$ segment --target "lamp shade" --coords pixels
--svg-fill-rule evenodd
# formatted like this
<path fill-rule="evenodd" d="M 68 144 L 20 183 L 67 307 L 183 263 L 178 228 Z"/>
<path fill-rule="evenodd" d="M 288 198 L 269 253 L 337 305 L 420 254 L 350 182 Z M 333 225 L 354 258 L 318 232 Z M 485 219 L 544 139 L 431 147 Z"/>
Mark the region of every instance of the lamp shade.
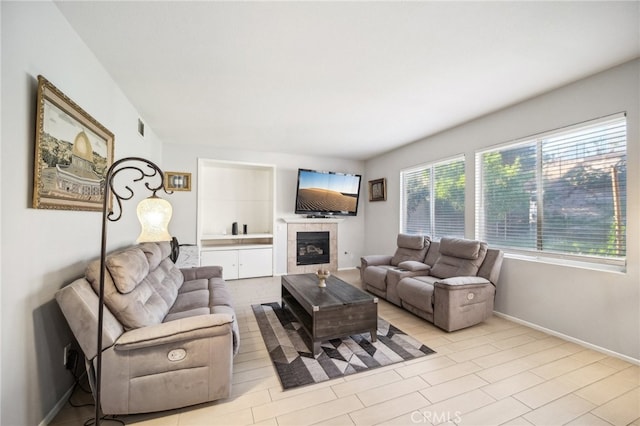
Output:
<path fill-rule="evenodd" d="M 141 201 L 137 207 L 137 215 L 141 225 L 141 232 L 137 239 L 137 243 L 146 242 L 171 241 L 172 238 L 168 231 L 168 225 L 172 215 L 172 205 L 167 201 L 154 195 Z"/>

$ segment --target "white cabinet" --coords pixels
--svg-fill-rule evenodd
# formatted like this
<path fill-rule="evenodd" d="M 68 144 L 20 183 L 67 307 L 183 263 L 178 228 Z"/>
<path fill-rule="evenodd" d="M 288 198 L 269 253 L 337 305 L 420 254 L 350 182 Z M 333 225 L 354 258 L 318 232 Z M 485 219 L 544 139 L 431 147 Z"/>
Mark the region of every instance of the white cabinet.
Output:
<path fill-rule="evenodd" d="M 271 276 L 273 273 L 273 252 L 272 248 L 258 248 L 260 249 L 238 250 L 239 260 L 238 270 L 239 278 L 245 278 L 263 276 Z"/>
<path fill-rule="evenodd" d="M 240 247 L 232 249 L 203 249 L 201 253 L 201 266 L 223 266 L 223 278 L 226 280 L 266 276 L 271 276 L 273 272 L 273 251 L 272 247 Z"/>
<path fill-rule="evenodd" d="M 200 266 L 221 266 L 223 269 L 223 279 L 227 280 L 230 279 L 238 279 L 238 250 L 216 250 L 214 251 L 202 251 L 200 255 Z"/>

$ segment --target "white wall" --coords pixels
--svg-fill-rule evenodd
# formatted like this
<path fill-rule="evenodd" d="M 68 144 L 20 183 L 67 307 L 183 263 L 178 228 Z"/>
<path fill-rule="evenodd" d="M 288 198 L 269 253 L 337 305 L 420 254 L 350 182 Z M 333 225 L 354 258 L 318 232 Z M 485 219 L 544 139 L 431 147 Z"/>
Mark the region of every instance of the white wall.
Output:
<path fill-rule="evenodd" d="M 640 99 L 640 61 L 636 60 L 511 107 L 486 116 L 367 161 L 366 168 L 368 179 L 386 177 L 389 186 L 387 202 L 366 204 L 365 246 L 367 253 L 392 253 L 399 228 L 399 173 L 403 168 L 464 153 L 467 159 L 466 224 L 466 236 L 472 238 L 474 234 L 474 153 L 479 149 L 549 130 L 622 111 L 628 112 L 627 273 L 611 273 L 507 258 L 504 263 L 496 297 L 496 311 L 634 359 L 640 360 L 640 238 L 640 186 L 640 137 L 639 133 Z"/>
<path fill-rule="evenodd" d="M 72 384 L 71 376 L 62 365 L 63 346 L 72 341 L 72 336 L 54 299 L 54 292 L 83 273 L 86 262 L 99 255 L 101 214 L 96 212 L 40 210 L 30 208 L 32 196 L 37 74 L 43 75 L 97 120 L 115 134 L 115 158 L 136 155 L 159 161 L 162 156 L 162 145 L 148 128 L 144 140 L 137 135 L 138 113 L 51 2 L 1 2 L 2 75 L 1 177 L 1 270 L 0 281 L 2 399 L 0 425 L 36 425 L 44 419 Z M 139 233 L 134 204 L 125 204 L 126 213 L 122 221 L 109 225 L 109 247 L 114 248 L 132 243 Z"/>
<path fill-rule="evenodd" d="M 174 213 L 171 225 L 171 232 L 182 243 L 196 244 L 196 221 L 197 203 L 196 198 L 198 181 L 197 176 L 197 168 L 198 158 L 207 159 L 272 165 L 276 166 L 276 175 L 275 204 L 276 208 L 275 243 L 275 262 L 274 269 L 276 274 L 286 273 L 286 242 L 287 238 L 286 225 L 281 218 L 294 216 L 295 194 L 298 168 L 304 168 L 360 174 L 364 173 L 364 162 L 323 157 L 294 155 L 264 152 L 218 149 L 201 145 L 188 145 L 165 143 L 163 149 L 163 167 L 167 170 L 192 173 L 194 186 L 191 192 L 176 193 L 171 196 Z M 363 176 L 361 187 L 361 195 L 358 216 L 348 217 L 338 225 L 338 268 L 356 267 L 363 252 L 364 207 L 368 201 L 366 182 Z"/>

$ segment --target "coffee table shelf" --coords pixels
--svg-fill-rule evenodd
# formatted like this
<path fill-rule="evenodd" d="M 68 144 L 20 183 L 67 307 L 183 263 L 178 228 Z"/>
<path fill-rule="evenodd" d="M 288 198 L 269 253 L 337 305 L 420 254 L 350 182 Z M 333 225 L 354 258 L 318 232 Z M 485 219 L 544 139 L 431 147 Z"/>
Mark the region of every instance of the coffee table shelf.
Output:
<path fill-rule="evenodd" d="M 314 356 L 320 353 L 320 342 L 330 339 L 356 334 L 369 332 L 371 336 L 371 341 L 376 342 L 377 318 L 377 298 L 333 276 L 327 277 L 325 289 L 318 287 L 318 279 L 314 274 L 282 275 L 282 306 L 287 307 L 300 323 L 310 341 Z"/>

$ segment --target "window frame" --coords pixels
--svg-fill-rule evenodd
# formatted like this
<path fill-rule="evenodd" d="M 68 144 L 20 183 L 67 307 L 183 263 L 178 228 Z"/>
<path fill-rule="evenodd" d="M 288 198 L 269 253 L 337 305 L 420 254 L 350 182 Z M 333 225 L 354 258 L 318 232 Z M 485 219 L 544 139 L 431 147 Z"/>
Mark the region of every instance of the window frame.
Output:
<path fill-rule="evenodd" d="M 575 132 L 585 128 L 623 119 L 625 126 L 625 157 L 628 156 L 628 121 L 625 112 L 620 112 L 556 129 L 543 132 L 496 145 L 475 151 L 475 204 L 474 225 L 475 239 L 483 239 L 482 233 L 485 227 L 486 210 L 483 189 L 483 155 L 489 153 L 496 152 L 528 146 L 534 146 L 536 158 L 535 174 L 537 201 L 536 236 L 536 248 L 532 249 L 492 244 L 502 250 L 511 257 L 553 263 L 621 272 L 625 272 L 628 255 L 628 235 L 625 228 L 625 255 L 620 257 L 612 257 L 583 254 L 576 254 L 545 249 L 543 244 L 541 250 L 540 231 L 544 220 L 543 216 L 544 204 L 542 193 L 543 186 L 543 173 L 544 163 L 542 159 L 543 154 L 541 147 L 544 140 L 551 138 L 558 138 Z M 628 218 L 626 209 L 623 217 Z M 625 193 L 625 197 L 629 194 Z"/>

